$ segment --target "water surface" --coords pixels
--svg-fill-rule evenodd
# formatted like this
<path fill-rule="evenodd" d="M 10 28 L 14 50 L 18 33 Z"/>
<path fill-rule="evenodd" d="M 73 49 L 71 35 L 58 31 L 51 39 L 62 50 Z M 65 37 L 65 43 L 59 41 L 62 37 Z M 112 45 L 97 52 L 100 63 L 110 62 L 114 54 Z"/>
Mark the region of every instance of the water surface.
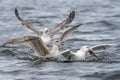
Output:
<path fill-rule="evenodd" d="M 32 24 L 37 28 L 40 30 L 44 28 L 45 27 L 50 28 L 55 26 L 62 21 L 66 19 L 70 11 L 74 10 L 76 11 L 76 15 L 74 20 L 71 24 L 70 27 L 74 25 L 74 24 L 86 22 L 94 22 L 93 24 L 85 25 L 82 26 L 69 37 L 64 46 L 61 46 L 61 50 L 67 49 L 69 48 L 74 51 L 78 50 L 81 46 L 85 45 L 89 45 L 91 46 L 101 44 L 116 44 L 118 45 L 111 48 L 101 52 L 97 53 L 100 57 L 104 56 L 104 59 L 102 61 L 80 62 L 72 62 L 68 63 L 60 62 L 46 62 L 39 65 L 35 67 L 32 67 L 32 61 L 18 58 L 19 57 L 27 57 L 28 55 L 33 53 L 33 51 L 29 48 L 23 45 L 15 45 L 21 48 L 4 48 L 6 49 L 1 48 L 0 51 L 0 79 L 3 80 L 57 80 L 109 80 L 119 80 L 120 78 L 120 53 L 119 55 L 120 49 L 120 25 L 120 1 L 118 0 L 0 0 L 0 44 L 1 44 L 7 40 L 10 39 L 22 36 L 29 35 L 35 35 L 34 33 L 27 29 L 23 27 L 17 19 L 14 14 L 14 9 L 17 7 L 22 17 Z M 55 36 L 56 39 L 59 36 Z"/>

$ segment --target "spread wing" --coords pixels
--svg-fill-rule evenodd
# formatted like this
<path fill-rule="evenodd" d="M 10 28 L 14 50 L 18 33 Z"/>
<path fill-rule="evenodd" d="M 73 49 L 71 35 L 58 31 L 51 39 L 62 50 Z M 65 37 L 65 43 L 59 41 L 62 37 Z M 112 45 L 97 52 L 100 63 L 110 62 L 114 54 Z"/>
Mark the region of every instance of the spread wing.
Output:
<path fill-rule="evenodd" d="M 67 19 L 61 23 L 57 25 L 57 26 L 50 30 L 49 30 L 48 34 L 49 36 L 53 36 L 53 35 L 61 30 L 65 29 L 66 27 L 67 29 L 68 24 L 70 24 L 73 20 L 75 16 L 75 11 L 74 11 L 70 12 L 70 13 Z"/>
<path fill-rule="evenodd" d="M 63 33 L 59 39 L 59 41 L 61 41 L 65 40 L 65 38 L 75 30 L 81 25 L 83 24 L 79 24 L 69 29 Z"/>
<path fill-rule="evenodd" d="M 39 37 L 33 36 L 24 36 L 24 37 L 13 39 L 10 40 L 4 43 L 4 45 L 8 44 L 12 44 L 25 43 L 31 47 L 38 55 L 39 56 L 45 56 L 49 54 L 50 54 L 49 51 L 43 42 Z"/>
<path fill-rule="evenodd" d="M 99 45 L 98 45 L 90 47 L 92 50 L 96 51 L 105 50 L 109 48 L 114 46 L 116 44 L 101 44 Z"/>
<path fill-rule="evenodd" d="M 34 25 L 32 25 L 26 21 L 22 19 L 19 15 L 17 8 L 15 8 L 15 14 L 17 18 L 22 24 L 22 25 L 26 25 L 24 26 L 26 27 L 34 32 L 38 35 L 41 36 L 42 32 L 37 29 L 34 27 L 32 26 Z"/>

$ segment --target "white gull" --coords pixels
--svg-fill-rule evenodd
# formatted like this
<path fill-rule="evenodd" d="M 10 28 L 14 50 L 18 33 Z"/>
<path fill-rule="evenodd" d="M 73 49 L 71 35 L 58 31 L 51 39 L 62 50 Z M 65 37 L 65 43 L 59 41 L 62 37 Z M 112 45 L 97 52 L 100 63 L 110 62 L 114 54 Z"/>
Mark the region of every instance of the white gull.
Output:
<path fill-rule="evenodd" d="M 94 51 L 98 51 L 107 49 L 113 46 L 114 45 L 116 44 L 99 44 L 101 45 L 91 46 L 93 47 L 86 46 L 82 46 L 78 51 L 74 52 L 73 52 L 69 50 L 67 50 L 61 53 L 61 55 L 62 55 L 67 59 L 69 60 L 67 61 L 85 61 L 86 59 L 86 57 L 88 54 L 97 58 L 99 57 L 96 56 L 96 52 Z"/>
<path fill-rule="evenodd" d="M 41 57 L 48 57 L 52 56 L 56 58 L 57 57 L 59 57 L 59 46 L 61 43 L 62 42 L 63 42 L 67 35 L 69 35 L 71 33 L 81 25 L 83 24 L 79 24 L 71 28 L 66 31 L 60 36 L 58 40 L 53 41 L 52 45 L 52 49 L 49 49 L 44 43 L 40 37 L 32 36 L 26 36 L 14 39 L 9 40 L 3 44 L 5 46 L 7 44 L 13 44 L 24 43 L 31 47 L 34 51 L 36 56 Z"/>
<path fill-rule="evenodd" d="M 55 27 L 51 29 L 48 30 L 48 28 L 44 28 L 44 30 L 42 31 L 40 31 L 34 27 L 32 27 L 34 26 L 30 24 L 26 21 L 22 19 L 19 15 L 17 8 L 15 8 L 15 14 L 18 20 L 21 21 L 22 24 L 26 26 L 24 27 L 26 27 L 36 33 L 38 36 L 39 37 L 42 39 L 45 44 L 50 44 L 52 36 L 53 36 L 58 32 L 68 27 L 68 26 L 73 20 L 75 16 L 75 11 L 70 12 L 70 13 L 67 19 L 62 22 Z"/>

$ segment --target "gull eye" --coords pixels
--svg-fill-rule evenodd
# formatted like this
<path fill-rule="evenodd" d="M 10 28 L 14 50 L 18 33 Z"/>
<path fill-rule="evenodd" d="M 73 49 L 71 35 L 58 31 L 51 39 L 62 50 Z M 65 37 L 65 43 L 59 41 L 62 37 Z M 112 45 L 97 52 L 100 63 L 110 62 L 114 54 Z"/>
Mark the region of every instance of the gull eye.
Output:
<path fill-rule="evenodd" d="M 58 42 L 60 41 L 55 41 Z"/>

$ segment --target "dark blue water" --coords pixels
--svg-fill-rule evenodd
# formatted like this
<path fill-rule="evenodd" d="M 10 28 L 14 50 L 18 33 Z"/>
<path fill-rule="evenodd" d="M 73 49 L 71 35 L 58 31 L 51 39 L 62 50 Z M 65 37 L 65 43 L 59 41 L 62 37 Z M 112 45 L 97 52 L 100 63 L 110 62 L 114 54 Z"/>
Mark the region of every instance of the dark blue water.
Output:
<path fill-rule="evenodd" d="M 17 7 L 22 17 L 39 29 L 44 29 L 42 28 L 46 27 L 50 28 L 53 27 L 62 21 L 65 20 L 70 11 L 75 10 L 76 12 L 76 16 L 74 20 L 71 24 L 71 26 L 72 26 L 77 23 L 90 22 L 94 22 L 93 24 L 89 24 L 85 25 L 82 26 L 69 37 L 64 46 L 61 46 L 61 50 L 68 49 L 68 48 L 74 51 L 78 50 L 81 46 L 86 45 L 90 45 L 90 46 L 94 45 L 103 44 L 116 44 L 118 45 L 111 48 L 96 54 L 103 58 L 101 61 L 79 62 L 71 62 L 67 63 L 59 62 L 46 62 L 34 67 L 32 66 L 33 62 L 27 58 L 29 54 L 32 54 L 33 52 L 31 49 L 23 45 L 14 45 L 21 48 L 0 48 L 0 79 L 3 80 L 89 80 L 120 80 L 120 26 L 120 1 L 118 0 L 0 0 L 0 44 L 4 43 L 6 40 L 22 36 L 29 35 L 35 35 L 34 33 L 27 29 L 23 27 L 20 23 L 16 18 L 14 14 L 14 9 Z M 21 59 L 20 57 L 25 57 L 25 59 Z M 59 36 L 55 36 L 56 39 Z"/>

